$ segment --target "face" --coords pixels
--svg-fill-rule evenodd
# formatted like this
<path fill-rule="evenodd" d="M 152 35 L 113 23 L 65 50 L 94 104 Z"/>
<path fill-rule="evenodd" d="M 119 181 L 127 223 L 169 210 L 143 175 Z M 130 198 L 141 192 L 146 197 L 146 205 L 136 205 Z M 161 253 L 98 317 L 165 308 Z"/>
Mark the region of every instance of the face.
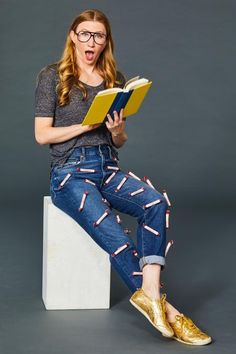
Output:
<path fill-rule="evenodd" d="M 95 40 L 99 41 L 100 37 L 104 34 L 106 34 L 106 30 L 104 25 L 100 22 L 94 21 L 84 21 L 79 24 L 76 29 L 75 32 L 73 31 L 70 32 L 70 36 L 75 45 L 77 56 L 79 63 L 85 63 L 89 65 L 95 65 L 100 55 L 104 49 L 106 45 L 107 41 L 102 44 L 96 44 Z M 94 32 L 98 33 L 97 39 L 92 36 L 90 38 L 87 42 L 81 42 L 75 33 L 81 32 L 80 31 L 84 32 L 81 38 L 82 40 L 86 39 L 86 34 L 88 37 L 88 33 L 86 31 L 90 32 Z"/>

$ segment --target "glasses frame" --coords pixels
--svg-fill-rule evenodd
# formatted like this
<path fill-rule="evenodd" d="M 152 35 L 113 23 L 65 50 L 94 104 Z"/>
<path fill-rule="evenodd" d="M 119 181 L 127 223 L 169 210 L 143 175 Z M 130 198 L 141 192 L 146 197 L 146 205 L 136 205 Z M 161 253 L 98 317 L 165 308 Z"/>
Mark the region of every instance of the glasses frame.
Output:
<path fill-rule="evenodd" d="M 107 39 L 107 35 L 103 33 L 98 32 L 84 31 L 74 32 L 76 31 L 73 32 L 77 35 L 77 39 L 82 43 L 85 43 L 89 41 L 91 38 L 92 36 L 93 38 L 93 40 L 96 44 L 101 45 L 105 44 Z M 84 41 L 81 41 L 79 38 L 79 34 L 82 32 L 86 32 L 90 34 L 90 38 L 89 36 L 88 40 Z M 104 43 L 100 43 L 96 42 L 96 40 L 95 35 L 98 34 L 105 36 L 105 40 Z"/>

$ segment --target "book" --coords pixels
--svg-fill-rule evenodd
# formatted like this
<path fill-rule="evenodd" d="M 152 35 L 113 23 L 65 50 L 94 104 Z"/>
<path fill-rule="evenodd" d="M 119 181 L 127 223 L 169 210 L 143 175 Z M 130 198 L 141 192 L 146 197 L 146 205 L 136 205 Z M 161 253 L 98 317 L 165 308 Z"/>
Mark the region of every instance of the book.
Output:
<path fill-rule="evenodd" d="M 91 125 L 101 123 L 107 119 L 107 114 L 110 114 L 113 119 L 114 117 L 112 112 L 116 111 L 119 113 L 122 108 L 124 108 L 124 113 L 123 115 L 125 118 L 134 114 L 138 111 L 145 97 L 151 86 L 152 82 L 145 78 L 140 78 L 140 76 L 135 76 L 137 77 L 132 78 L 125 83 L 124 88 L 115 87 L 106 89 L 98 92 L 93 101 L 84 119 L 83 120 L 82 125 Z"/>

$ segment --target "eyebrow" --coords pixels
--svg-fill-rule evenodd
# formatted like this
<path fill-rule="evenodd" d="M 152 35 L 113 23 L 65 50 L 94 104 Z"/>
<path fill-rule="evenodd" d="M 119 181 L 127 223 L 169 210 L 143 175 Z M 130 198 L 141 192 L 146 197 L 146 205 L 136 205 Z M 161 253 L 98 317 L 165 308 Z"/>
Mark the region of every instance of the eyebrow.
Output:
<path fill-rule="evenodd" d="M 91 31 L 87 29 L 83 28 L 78 31 L 82 31 L 95 32 L 93 31 Z M 96 32 L 94 33 L 99 33 L 106 34 L 102 31 L 95 31 Z"/>

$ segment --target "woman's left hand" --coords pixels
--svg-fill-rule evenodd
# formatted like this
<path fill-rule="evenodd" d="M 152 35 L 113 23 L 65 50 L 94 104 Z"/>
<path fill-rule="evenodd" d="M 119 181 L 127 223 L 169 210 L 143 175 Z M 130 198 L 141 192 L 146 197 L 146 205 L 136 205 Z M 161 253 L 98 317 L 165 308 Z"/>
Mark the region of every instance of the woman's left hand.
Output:
<path fill-rule="evenodd" d="M 124 133 L 125 127 L 125 120 L 123 120 L 123 113 L 124 109 L 122 108 L 120 112 L 120 117 L 117 112 L 118 111 L 115 111 L 113 112 L 114 116 L 114 121 L 109 114 L 107 114 L 108 122 L 106 121 L 105 123 L 109 131 L 115 136 L 121 135 Z"/>

